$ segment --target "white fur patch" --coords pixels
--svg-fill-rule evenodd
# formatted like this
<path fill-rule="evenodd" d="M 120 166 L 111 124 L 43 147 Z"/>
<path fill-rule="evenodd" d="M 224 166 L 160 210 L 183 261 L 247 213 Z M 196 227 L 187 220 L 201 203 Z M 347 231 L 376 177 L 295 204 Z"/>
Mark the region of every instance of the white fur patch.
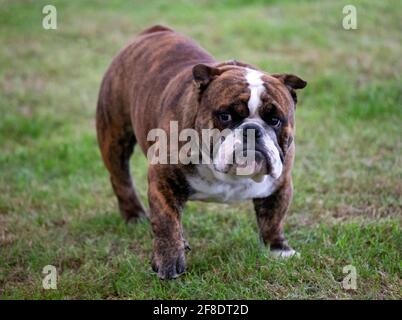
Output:
<path fill-rule="evenodd" d="M 265 147 L 269 155 L 272 167 L 272 170 L 270 174 L 273 178 L 277 179 L 281 176 L 283 168 L 283 166 L 282 161 L 281 161 L 279 152 L 273 141 L 271 137 L 267 134 L 268 135 L 265 135 L 263 139 Z"/>
<path fill-rule="evenodd" d="M 250 97 L 248 102 L 248 106 L 250 114 L 249 118 L 250 117 L 256 116 L 258 107 L 261 105 L 261 94 L 265 91 L 265 87 L 263 85 L 263 80 L 261 79 L 262 73 L 256 70 L 247 68 L 246 79 L 247 83 L 248 81 L 248 86 L 250 90 Z"/>
<path fill-rule="evenodd" d="M 282 173 L 283 169 L 283 165 L 281 160 L 280 157 L 279 151 L 274 142 L 273 137 L 268 133 L 266 131 L 262 139 L 264 143 L 264 149 L 268 152 L 272 167 L 272 170 L 270 174 L 274 178 L 276 179 L 280 177 Z M 248 124 L 252 123 L 256 125 L 260 126 L 261 119 L 246 119 L 244 123 L 244 124 Z"/>
<path fill-rule="evenodd" d="M 277 189 L 276 180 L 270 176 L 264 175 L 262 180 L 258 182 L 250 178 L 232 176 L 215 171 L 212 165 L 197 165 L 197 172 L 195 175 L 187 176 L 187 180 L 191 187 L 196 192 L 190 196 L 190 200 L 210 201 L 223 203 L 241 201 L 256 198 L 262 198 L 270 195 Z"/>
<path fill-rule="evenodd" d="M 242 132 L 234 130 L 231 134 L 227 135 L 225 139 L 221 144 L 215 159 L 215 164 L 218 171 L 224 172 L 228 164 L 232 164 L 234 161 L 234 151 L 237 147 L 241 147 L 243 143 L 243 137 Z"/>
<path fill-rule="evenodd" d="M 284 259 L 288 258 L 295 257 L 299 258 L 300 257 L 300 253 L 296 252 L 296 251 L 292 249 L 290 250 L 274 250 L 270 251 L 270 255 L 275 258 L 284 258 Z"/>

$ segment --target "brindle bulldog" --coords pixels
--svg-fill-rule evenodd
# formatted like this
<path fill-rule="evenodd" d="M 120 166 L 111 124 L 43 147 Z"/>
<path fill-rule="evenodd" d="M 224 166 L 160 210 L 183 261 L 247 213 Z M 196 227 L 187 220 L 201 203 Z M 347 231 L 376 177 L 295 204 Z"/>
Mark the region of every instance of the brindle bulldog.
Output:
<path fill-rule="evenodd" d="M 306 82 L 295 75 L 287 74 L 269 74 L 250 65 L 236 61 L 218 62 L 207 52 L 190 39 L 163 26 L 154 26 L 144 31 L 115 57 L 103 78 L 100 90 L 96 118 L 97 135 L 103 160 L 110 174 L 111 183 L 119 205 L 120 212 L 126 221 L 131 221 L 147 215 L 134 188 L 130 173 L 130 158 L 136 143 L 146 155 L 154 142 L 146 138 L 151 129 L 160 128 L 169 133 L 171 121 L 177 121 L 179 130 L 190 128 L 199 132 L 203 129 L 255 130 L 254 163 L 250 174 L 237 176 L 236 162 L 230 165 L 225 164 L 225 156 L 218 157 L 212 164 L 150 163 L 148 169 L 148 184 L 149 217 L 154 235 L 152 267 L 161 279 L 173 279 L 185 271 L 185 251 L 189 246 L 183 235 L 181 216 L 186 200 L 229 202 L 251 199 L 254 203 L 261 239 L 270 249 L 272 254 L 283 258 L 297 254 L 288 244 L 283 231 L 284 219 L 292 198 L 292 180 L 291 173 L 295 152 L 294 136 L 296 95 L 295 90 L 306 87 Z M 217 154 L 223 154 L 232 138 L 221 139 Z"/>

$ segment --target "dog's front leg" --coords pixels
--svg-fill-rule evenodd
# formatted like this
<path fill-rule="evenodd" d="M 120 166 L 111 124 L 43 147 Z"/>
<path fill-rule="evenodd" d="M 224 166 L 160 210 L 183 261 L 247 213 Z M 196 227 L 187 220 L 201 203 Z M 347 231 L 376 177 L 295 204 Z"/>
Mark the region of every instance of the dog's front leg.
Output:
<path fill-rule="evenodd" d="M 253 200 L 256 213 L 260 236 L 264 244 L 270 246 L 271 254 L 276 256 L 285 258 L 299 254 L 289 246 L 284 234 L 284 220 L 292 199 L 293 189 L 291 180 L 289 179 L 274 193 L 268 197 L 256 199 Z"/>
<path fill-rule="evenodd" d="M 182 190 L 178 190 L 184 186 L 180 181 L 180 177 L 174 175 L 174 171 L 164 170 L 162 166 L 150 166 L 148 173 L 149 187 L 148 196 L 150 207 L 150 219 L 154 236 L 154 244 L 152 260 L 152 269 L 158 273 L 158 277 L 162 279 L 171 279 L 176 278 L 185 271 L 185 250 L 188 245 L 183 237 L 183 233 L 181 221 L 181 213 L 185 200 Z"/>

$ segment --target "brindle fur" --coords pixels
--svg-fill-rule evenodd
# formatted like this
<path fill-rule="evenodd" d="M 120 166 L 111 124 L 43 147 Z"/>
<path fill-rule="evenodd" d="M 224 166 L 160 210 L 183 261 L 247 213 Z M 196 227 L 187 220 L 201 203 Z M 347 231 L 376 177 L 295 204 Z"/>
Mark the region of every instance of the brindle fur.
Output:
<path fill-rule="evenodd" d="M 169 123 L 173 120 L 178 121 L 179 129 L 192 128 L 199 129 L 219 126 L 211 120 L 211 105 L 218 92 L 221 100 L 219 106 L 223 106 L 232 103 L 234 99 L 239 99 L 239 104 L 246 104 L 250 94 L 244 82 L 244 67 L 255 68 L 234 60 L 219 63 L 208 53 L 191 40 L 163 26 L 154 26 L 144 31 L 115 57 L 104 76 L 100 90 L 97 108 L 96 123 L 98 140 L 103 160 L 110 174 L 111 184 L 118 200 L 120 212 L 126 221 L 134 221 L 146 214 L 136 192 L 131 178 L 129 162 L 134 146 L 138 143 L 145 155 L 152 143 L 146 140 L 149 131 L 154 128 L 161 128 L 169 132 Z M 148 198 L 150 210 L 149 217 L 154 235 L 154 245 L 152 263 L 153 270 L 163 279 L 174 278 L 185 271 L 185 249 L 189 247 L 183 236 L 183 230 L 181 222 L 181 212 L 192 191 L 186 181 L 185 173 L 194 169 L 191 165 L 148 165 Z M 293 110 L 293 88 L 302 87 L 300 83 L 286 83 L 290 78 L 285 75 L 267 76 L 265 78 L 267 89 L 280 102 L 289 119 L 279 140 L 285 159 L 284 169 L 278 190 L 268 198 L 254 200 L 258 223 L 262 240 L 273 248 L 289 248 L 283 233 L 283 221 L 291 200 L 292 190 L 291 170 L 294 154 L 293 133 L 294 129 Z M 198 64 L 204 64 L 212 66 L 206 74 L 193 72 L 193 67 Z M 205 90 L 218 73 L 220 80 Z M 243 107 L 242 113 L 249 111 Z"/>

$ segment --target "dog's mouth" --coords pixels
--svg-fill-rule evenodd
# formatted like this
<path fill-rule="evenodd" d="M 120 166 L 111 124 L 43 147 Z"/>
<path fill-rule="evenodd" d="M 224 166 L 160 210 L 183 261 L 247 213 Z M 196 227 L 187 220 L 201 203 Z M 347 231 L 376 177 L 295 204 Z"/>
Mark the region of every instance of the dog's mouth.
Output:
<path fill-rule="evenodd" d="M 234 156 L 234 162 L 231 164 L 227 164 L 220 170 L 215 167 L 218 171 L 227 174 L 240 177 L 246 177 L 251 178 L 256 181 L 261 181 L 263 178 L 263 176 L 269 174 L 270 162 L 267 156 L 262 151 L 258 150 L 244 150 L 242 154 L 238 154 Z"/>

